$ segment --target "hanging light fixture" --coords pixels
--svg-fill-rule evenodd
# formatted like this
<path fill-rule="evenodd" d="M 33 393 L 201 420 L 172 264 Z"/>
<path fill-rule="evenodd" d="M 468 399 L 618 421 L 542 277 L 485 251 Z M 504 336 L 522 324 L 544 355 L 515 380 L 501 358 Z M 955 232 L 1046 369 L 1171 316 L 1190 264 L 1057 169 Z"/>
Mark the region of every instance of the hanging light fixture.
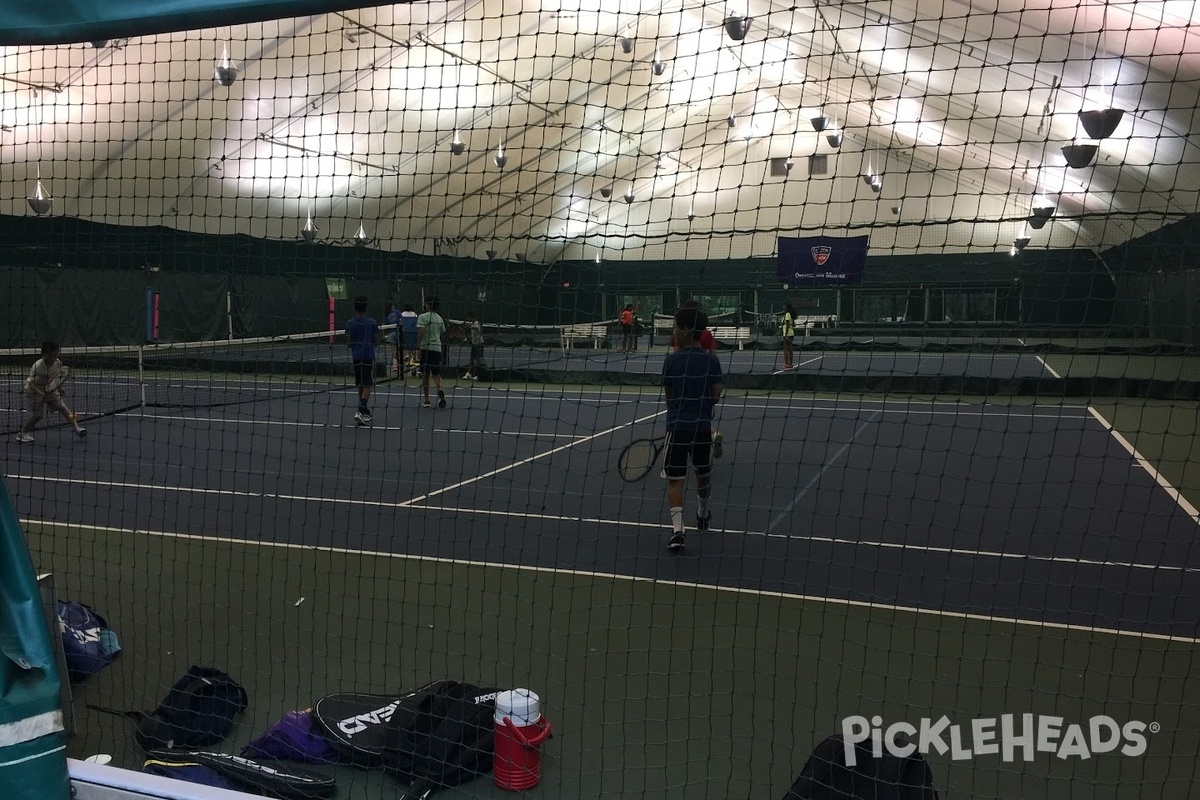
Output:
<path fill-rule="evenodd" d="M 37 132 L 38 140 L 37 144 L 38 162 L 36 169 L 35 185 L 27 200 L 30 209 L 38 216 L 43 216 L 51 212 L 53 204 L 52 197 L 43 185 L 40 174 L 41 139 L 42 135 L 44 116 L 44 107 L 42 106 L 39 93 L 35 90 L 32 97 L 38 102 L 37 115 Z"/>
<path fill-rule="evenodd" d="M 504 152 L 503 144 L 501 143 L 497 148 L 495 155 L 492 157 L 495 164 L 499 169 L 503 170 L 507 163 L 508 159 Z"/>
<path fill-rule="evenodd" d="M 687 218 L 689 222 L 694 221 L 696 214 L 695 215 L 694 205 L 690 207 L 689 206 L 689 210 L 687 214 Z"/>
<path fill-rule="evenodd" d="M 459 130 L 455 129 L 450 148 L 453 155 L 457 156 L 462 154 L 465 150 L 465 144 L 462 140 Z"/>
<path fill-rule="evenodd" d="M 826 135 L 826 140 L 831 147 L 837 149 L 843 144 L 843 132 L 840 130 L 834 130 Z"/>
<path fill-rule="evenodd" d="M 1062 146 L 1061 150 L 1069 168 L 1080 169 L 1086 168 L 1091 165 L 1098 152 L 1098 146 L 1091 144 L 1082 144 L 1075 143 Z"/>
<path fill-rule="evenodd" d="M 301 231 L 301 235 L 307 243 L 311 244 L 314 242 L 318 229 L 315 224 L 310 210 L 307 216 L 306 221 Z"/>
<path fill-rule="evenodd" d="M 228 87 L 233 85 L 237 78 L 239 72 L 235 63 L 231 60 L 227 44 L 224 48 L 222 57 L 215 66 L 214 71 L 214 78 L 221 86 Z"/>
<path fill-rule="evenodd" d="M 1083 127 L 1090 138 L 1097 140 L 1105 139 L 1113 134 L 1121 121 L 1125 112 L 1123 109 L 1109 108 L 1100 110 L 1080 111 L 1078 116 Z"/>
<path fill-rule="evenodd" d="M 494 260 L 497 254 L 497 251 L 493 249 L 485 250 L 485 252 L 489 261 Z"/>
<path fill-rule="evenodd" d="M 1103 109 L 1083 111 L 1079 112 L 1078 117 L 1084 129 L 1090 138 L 1096 140 L 1101 140 L 1113 135 L 1124 116 L 1125 110 L 1113 107 Z M 1097 35 L 1097 40 L 1092 65 L 1096 64 L 1099 59 L 1107 23 L 1107 14 L 1108 6 L 1106 2 L 1103 7 L 1101 27 Z M 1115 93 L 1119 78 L 1119 67 L 1114 80 L 1111 101 L 1115 101 Z"/>
<path fill-rule="evenodd" d="M 34 213 L 39 216 L 43 216 L 51 212 L 53 202 L 50 195 L 43 186 L 40 175 L 40 163 L 37 169 L 37 176 L 35 182 L 34 190 L 27 199 L 29 206 Z"/>
<path fill-rule="evenodd" d="M 627 36 L 623 36 L 618 39 L 620 48 L 624 54 L 629 54 L 633 52 L 635 43 L 633 38 Z"/>
<path fill-rule="evenodd" d="M 1051 200 L 1037 193 L 1037 185 L 1035 181 L 1035 187 L 1034 196 L 1031 203 L 1031 213 L 1027 220 L 1028 224 L 1036 230 L 1041 230 L 1052 217 L 1056 209 L 1055 205 Z"/>
<path fill-rule="evenodd" d="M 832 70 L 832 54 L 823 86 L 823 100 L 821 113 L 811 118 L 810 122 L 815 132 L 820 133 L 824 132 L 830 126 L 831 122 L 830 118 L 824 112 L 823 107 L 828 104 L 828 93 Z"/>
<path fill-rule="evenodd" d="M 741 16 L 739 17 L 729 17 L 724 20 L 724 27 L 727 34 L 732 41 L 739 42 L 744 40 L 751 26 L 752 18 L 747 16 Z"/>
<path fill-rule="evenodd" d="M 610 198 L 612 194 L 612 187 L 606 185 L 600 189 L 600 193 L 604 199 Z"/>
<path fill-rule="evenodd" d="M 354 237 L 355 245 L 359 247 L 363 247 L 369 244 L 371 240 L 365 231 L 364 223 L 360 221 L 360 225 L 358 230 Z"/>
<path fill-rule="evenodd" d="M 627 204 L 631 204 L 635 200 L 635 195 L 632 183 L 629 188 L 624 195 L 624 199 Z"/>
<path fill-rule="evenodd" d="M 664 62 L 660 58 L 659 53 L 656 48 L 652 64 L 652 71 L 654 76 L 660 76 L 665 72 L 666 66 Z"/>

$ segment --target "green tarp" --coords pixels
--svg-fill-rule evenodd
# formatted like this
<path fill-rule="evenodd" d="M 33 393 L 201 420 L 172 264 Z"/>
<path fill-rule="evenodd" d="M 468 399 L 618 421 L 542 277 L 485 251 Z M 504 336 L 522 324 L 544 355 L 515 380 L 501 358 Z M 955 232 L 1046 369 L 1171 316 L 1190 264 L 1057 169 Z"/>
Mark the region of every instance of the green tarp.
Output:
<path fill-rule="evenodd" d="M 55 653 L 33 567 L 11 498 L 4 484 L 0 482 L 0 660 L 0 782 L 5 800 L 66 800 L 70 795 L 65 752 L 65 740 Z"/>
<path fill-rule="evenodd" d="M 30 3 L 23 0 L 0 0 L 0 45 L 42 45 L 100 41 L 178 31 L 222 27 L 285 18 L 299 17 L 383 5 L 369 0 L 104 0 L 51 0 L 39 3 Z"/>

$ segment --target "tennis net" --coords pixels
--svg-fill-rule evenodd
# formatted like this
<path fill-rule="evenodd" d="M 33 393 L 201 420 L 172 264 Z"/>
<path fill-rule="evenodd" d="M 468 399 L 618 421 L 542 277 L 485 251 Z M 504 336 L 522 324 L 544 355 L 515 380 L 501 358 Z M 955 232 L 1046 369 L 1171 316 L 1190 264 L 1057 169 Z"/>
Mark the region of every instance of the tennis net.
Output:
<path fill-rule="evenodd" d="M 59 357 L 71 374 L 62 391 L 67 404 L 83 421 L 143 408 L 195 408 L 212 407 L 346 389 L 353 386 L 351 354 L 341 337 L 324 332 L 240 339 L 119 346 L 63 347 Z M 0 430 L 8 434 L 19 429 L 25 409 L 24 382 L 32 364 L 41 356 L 39 347 L 0 349 L 0 380 L 5 388 Z M 388 345 L 380 345 L 377 362 L 381 378 L 390 364 Z"/>

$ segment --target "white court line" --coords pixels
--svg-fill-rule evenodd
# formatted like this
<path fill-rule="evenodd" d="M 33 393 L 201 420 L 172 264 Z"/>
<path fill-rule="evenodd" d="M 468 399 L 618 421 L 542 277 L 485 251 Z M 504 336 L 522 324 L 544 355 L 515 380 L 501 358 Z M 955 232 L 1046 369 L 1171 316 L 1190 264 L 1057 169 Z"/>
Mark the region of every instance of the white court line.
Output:
<path fill-rule="evenodd" d="M 1061 379 L 1062 376 L 1058 373 L 1045 362 L 1043 358 L 1035 354 L 1032 354 L 1035 359 L 1041 364 L 1042 368 L 1048 372 L 1054 379 Z M 1016 339 L 1023 348 L 1026 342 L 1021 338 Z"/>
<path fill-rule="evenodd" d="M 433 512 L 594 525 L 606 528 L 669 530 L 669 524 L 632 520 L 619 520 L 535 512 L 505 511 L 482 508 L 417 504 L 412 501 L 391 502 L 190 487 L 40 476 L 7 474 L 8 479 L 98 486 L 117 488 L 268 499 Z M 811 535 L 779 534 L 763 531 L 711 528 L 706 535 L 719 534 L 729 536 L 758 537 L 849 546 L 946 554 L 966 557 L 1068 564 L 1076 566 L 1097 566 L 1136 570 L 1175 572 L 1187 574 L 1200 573 L 1200 569 L 1180 566 L 1086 559 L 1081 558 L 981 550 L 867 540 L 857 540 Z"/>
<path fill-rule="evenodd" d="M 1047 406 L 1012 407 L 1000 406 L 1004 411 L 987 411 L 988 407 L 948 401 L 917 404 L 900 400 L 824 400 L 816 398 L 806 403 L 764 403 L 750 402 L 738 403 L 735 398 L 727 397 L 723 402 L 724 407 L 736 409 L 757 409 L 787 411 L 806 410 L 840 412 L 880 411 L 885 414 L 915 414 L 939 416 L 962 416 L 1061 419 L 1087 419 L 1086 406 L 1060 406 L 1060 413 L 1038 412 Z M 113 416 L 144 416 L 159 419 L 184 419 L 169 413 L 151 413 L 162 409 L 133 409 Z M 624 400 L 619 403 L 661 402 L 661 398 L 656 395 L 647 400 Z M 227 421 L 229 418 L 213 418 L 213 421 Z M 1061 413 L 1061 411 L 1076 411 L 1080 413 Z M 876 405 L 885 406 L 881 409 L 875 409 Z M 23 409 L 7 409 L 16 412 Z M 544 398 L 548 401 L 557 398 Z"/>
<path fill-rule="evenodd" d="M 1090 413 L 1151 477 L 1154 481 L 1164 489 L 1167 493 L 1194 522 L 1200 525 L 1200 511 L 1179 492 L 1157 469 L 1152 463 L 1141 454 L 1136 449 L 1105 417 L 1090 405 L 1086 408 Z"/>
<path fill-rule="evenodd" d="M 771 522 L 766 532 L 771 533 L 792 511 L 797 504 L 820 480 L 824 475 L 849 449 L 863 431 L 882 416 L 882 410 L 877 410 L 855 430 L 851 436 L 834 455 L 830 457 L 803 487 L 799 491 L 792 500 Z"/>
<path fill-rule="evenodd" d="M 477 476 L 458 482 L 410 499 L 401 505 L 408 506 L 421 501 L 489 478 L 578 445 L 613 433 L 620 430 L 653 419 L 667 412 L 663 409 L 652 414 L 641 417 L 630 422 L 614 426 L 564 445 L 560 446 Z"/>
<path fill-rule="evenodd" d="M 392 426 L 376 425 L 362 426 L 338 423 L 309 422 L 247 418 L 228 418 L 181 416 L 159 413 L 147 413 L 138 415 L 156 419 L 238 424 L 295 427 L 349 429 L 362 428 L 369 431 L 427 432 L 472 435 L 497 435 L 538 438 L 583 439 L 587 434 L 566 434 L 522 431 L 476 430 L 443 428 L 426 429 L 409 426 Z M 122 416 L 136 415 L 130 411 Z"/>
<path fill-rule="evenodd" d="M 594 571 L 524 565 L 326 546 L 257 541 L 236 538 L 101 526 L 49 522 L 33 519 L 21 519 L 22 524 L 66 529 L 81 528 L 120 534 L 131 534 L 208 543 L 213 542 L 257 548 L 266 548 L 331 553 L 462 566 L 505 569 L 522 572 L 663 585 L 728 594 L 775 598 L 837 606 L 889 611 L 953 619 L 960 619 L 1045 629 L 1059 630 L 1192 644 L 1200 644 L 1200 638 L 1140 631 L 935 609 L 740 587 L 734 587 Z"/>

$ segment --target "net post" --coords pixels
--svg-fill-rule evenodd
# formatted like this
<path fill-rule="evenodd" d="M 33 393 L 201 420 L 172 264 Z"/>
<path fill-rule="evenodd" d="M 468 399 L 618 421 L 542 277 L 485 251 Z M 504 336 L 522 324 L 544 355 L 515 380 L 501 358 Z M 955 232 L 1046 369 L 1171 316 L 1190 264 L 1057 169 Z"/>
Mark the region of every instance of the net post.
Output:
<path fill-rule="evenodd" d="M 331 344 L 335 342 L 336 322 L 336 299 L 331 295 L 328 299 L 328 327 L 329 335 L 328 340 Z"/>
<path fill-rule="evenodd" d="M 234 338 L 234 331 L 232 311 L 232 292 L 227 290 L 226 295 L 226 311 L 228 339 L 231 342 Z"/>
<path fill-rule="evenodd" d="M 144 352 L 145 348 L 144 345 L 137 348 L 137 361 L 138 379 L 140 399 L 140 408 L 144 411 L 146 404 L 146 385 L 144 373 Z"/>

